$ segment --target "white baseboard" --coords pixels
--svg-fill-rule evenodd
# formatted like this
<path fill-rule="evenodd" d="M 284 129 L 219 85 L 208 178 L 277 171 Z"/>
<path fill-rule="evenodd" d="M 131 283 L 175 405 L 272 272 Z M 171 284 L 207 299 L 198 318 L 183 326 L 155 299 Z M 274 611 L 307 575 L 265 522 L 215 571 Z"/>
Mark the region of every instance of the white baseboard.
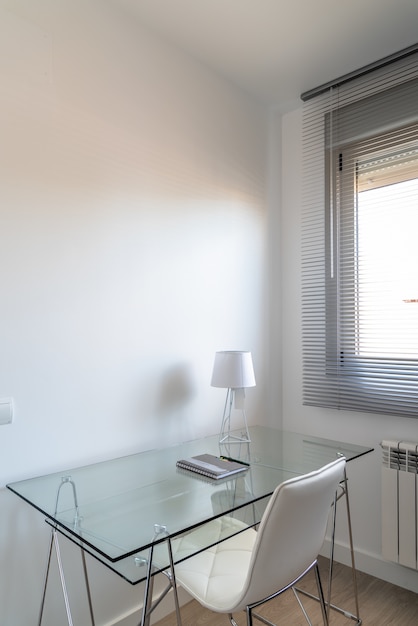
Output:
<path fill-rule="evenodd" d="M 138 626 L 142 605 L 139 605 L 118 616 L 117 621 L 113 620 L 105 625 L 103 626 Z M 162 619 L 175 611 L 173 596 L 171 592 L 170 592 L 167 597 L 155 610 L 153 614 L 153 623 Z M 180 606 L 184 605 L 192 599 L 182 588 L 178 589 L 178 594 Z"/>
<path fill-rule="evenodd" d="M 355 560 L 356 570 L 360 571 L 409 590 L 416 592 L 418 585 L 418 571 L 407 568 L 398 564 L 383 560 L 381 556 L 356 549 L 355 552 Z M 338 562 L 350 566 L 351 564 L 351 556 L 349 546 L 335 542 L 334 559 Z M 326 557 L 329 557 L 330 543 L 326 540 L 321 554 Z"/>

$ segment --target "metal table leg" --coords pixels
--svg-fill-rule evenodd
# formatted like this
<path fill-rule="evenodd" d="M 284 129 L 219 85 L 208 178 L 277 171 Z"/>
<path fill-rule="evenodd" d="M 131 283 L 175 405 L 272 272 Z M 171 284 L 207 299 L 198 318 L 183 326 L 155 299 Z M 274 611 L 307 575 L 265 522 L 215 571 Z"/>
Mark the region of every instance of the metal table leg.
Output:
<path fill-rule="evenodd" d="M 151 614 L 170 590 L 173 590 L 176 614 L 177 626 L 182 626 L 175 575 L 174 562 L 171 541 L 168 535 L 167 527 L 159 524 L 154 524 L 154 539 L 161 534 L 166 535 L 166 539 L 169 558 L 169 569 L 163 573 L 167 576 L 169 583 L 166 589 L 162 592 L 157 600 L 153 602 L 153 565 L 154 545 L 150 547 L 147 565 L 147 574 L 145 582 L 144 597 L 141 621 L 138 626 L 150 626 L 150 622 Z"/>
<path fill-rule="evenodd" d="M 70 607 L 69 599 L 62 562 L 59 543 L 57 530 L 54 527 L 51 531 L 51 537 L 47 560 L 47 564 L 44 582 L 41 604 L 38 625 L 41 626 L 45 604 L 46 593 L 48 582 L 53 548 L 55 548 L 55 552 L 60 576 L 61 585 L 63 593 L 67 617 L 68 626 L 73 626 L 73 622 Z M 91 599 L 88 582 L 88 578 L 86 576 L 86 584 L 88 591 L 89 603 Z M 92 620 L 92 626 L 95 626 L 91 604 L 90 606 L 90 613 Z M 87 573 L 85 569 L 85 577 Z"/>
<path fill-rule="evenodd" d="M 67 616 L 69 626 L 73 626 L 68 595 L 62 563 L 57 530 L 52 524 L 51 537 L 48 554 L 46 570 L 42 595 L 38 626 L 41 626 L 43 615 L 51 561 L 53 547 L 55 548 L 55 552 L 57 559 Z M 74 526 L 76 529 L 80 521 L 76 485 L 70 476 L 63 476 L 57 491 L 54 516 L 57 515 L 60 496 L 63 488 L 67 486 L 71 487 L 71 491 L 73 498 L 75 511 Z M 95 626 L 93 608 L 85 556 L 83 548 L 80 545 L 83 570 L 87 595 L 91 625 Z"/>

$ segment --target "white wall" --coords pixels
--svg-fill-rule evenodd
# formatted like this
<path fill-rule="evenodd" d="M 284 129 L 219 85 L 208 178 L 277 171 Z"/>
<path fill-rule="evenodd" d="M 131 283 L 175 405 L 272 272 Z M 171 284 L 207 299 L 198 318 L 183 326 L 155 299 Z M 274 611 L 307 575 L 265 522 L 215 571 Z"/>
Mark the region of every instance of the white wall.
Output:
<path fill-rule="evenodd" d="M 357 552 L 357 562 L 359 569 L 417 591 L 418 587 L 418 572 L 383 561 L 381 555 L 380 474 L 381 455 L 380 442 L 384 439 L 402 439 L 416 441 L 418 437 L 418 421 L 413 419 L 306 407 L 302 405 L 301 295 L 301 211 L 302 143 L 302 112 L 301 108 L 284 116 L 282 131 L 283 149 L 282 226 L 280 247 L 282 251 L 282 288 L 281 292 L 282 314 L 282 395 L 283 427 L 298 432 L 305 432 L 324 437 L 339 439 L 374 447 L 374 452 L 348 465 L 350 500 L 352 511 L 354 539 Z M 336 557 L 344 562 L 348 562 L 346 529 L 342 523 L 337 539 L 340 546 Z"/>
<path fill-rule="evenodd" d="M 218 431 L 225 392 L 209 387 L 214 351 L 223 348 L 252 349 L 258 385 L 248 393 L 250 421 L 260 419 L 265 382 L 266 284 L 266 236 L 267 112 L 221 78 L 149 33 L 102 0 L 0 0 L 0 282 L 2 293 L 0 312 L 0 397 L 14 397 L 14 423 L 0 427 L 0 484 L 64 468 Z M 38 609 L 48 532 L 41 516 L 4 489 L 0 493 L 0 624 L 10 626 L 32 623 Z M 138 600 L 139 592 L 93 566 L 93 586 L 98 597 L 98 626 L 111 623 Z M 51 593 L 47 626 L 64 623 L 62 602 L 58 593 Z"/>
<path fill-rule="evenodd" d="M 14 397 L 14 423 L 0 427 L 0 487 L 14 480 L 217 431 L 224 393 L 209 386 L 214 350 L 225 348 L 252 349 L 258 385 L 248 393 L 250 419 L 280 425 L 282 412 L 284 428 L 375 446 L 376 451 L 348 468 L 358 567 L 416 590 L 418 574 L 380 560 L 380 440 L 393 437 L 418 439 L 416 420 L 314 409 L 302 406 L 301 310 L 300 301 L 301 110 L 276 118 L 217 76 L 141 28 L 103 0 L 0 0 L 0 283 L 2 290 L 0 313 L 0 397 Z M 49 533 L 41 516 L 6 490 L 0 489 L 0 625 L 20 626 L 36 620 Z M 136 605 L 141 593 L 90 561 L 97 626 L 110 625 Z M 77 598 L 75 622 L 85 619 L 85 601 L 72 549 L 67 545 L 71 596 Z M 45 626 L 65 623 L 61 593 L 51 586 Z M 348 560 L 343 523 L 338 534 L 340 560 Z"/>

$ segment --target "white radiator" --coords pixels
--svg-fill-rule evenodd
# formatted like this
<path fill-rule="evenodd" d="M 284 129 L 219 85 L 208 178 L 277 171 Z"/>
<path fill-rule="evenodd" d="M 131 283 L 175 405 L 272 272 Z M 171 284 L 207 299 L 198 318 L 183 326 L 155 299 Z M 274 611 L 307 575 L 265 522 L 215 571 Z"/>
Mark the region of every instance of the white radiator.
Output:
<path fill-rule="evenodd" d="M 382 466 L 382 556 L 386 559 L 414 569 L 418 569 L 417 557 L 418 535 L 417 517 L 418 513 L 417 505 L 418 499 L 418 443 L 398 441 L 382 441 L 381 446 L 383 451 Z"/>

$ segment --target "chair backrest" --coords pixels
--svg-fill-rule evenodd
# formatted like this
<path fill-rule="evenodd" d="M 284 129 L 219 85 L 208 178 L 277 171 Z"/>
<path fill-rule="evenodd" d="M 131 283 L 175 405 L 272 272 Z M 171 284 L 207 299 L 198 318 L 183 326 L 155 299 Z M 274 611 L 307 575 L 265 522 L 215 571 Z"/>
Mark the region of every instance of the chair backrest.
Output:
<path fill-rule="evenodd" d="M 344 475 L 345 459 L 341 458 L 316 471 L 288 480 L 277 487 L 272 496 L 261 520 L 252 554 L 250 566 L 241 601 L 241 606 L 249 605 L 267 597 L 290 584 L 314 562 L 320 552 L 326 533 L 328 517 L 338 486 Z"/>

